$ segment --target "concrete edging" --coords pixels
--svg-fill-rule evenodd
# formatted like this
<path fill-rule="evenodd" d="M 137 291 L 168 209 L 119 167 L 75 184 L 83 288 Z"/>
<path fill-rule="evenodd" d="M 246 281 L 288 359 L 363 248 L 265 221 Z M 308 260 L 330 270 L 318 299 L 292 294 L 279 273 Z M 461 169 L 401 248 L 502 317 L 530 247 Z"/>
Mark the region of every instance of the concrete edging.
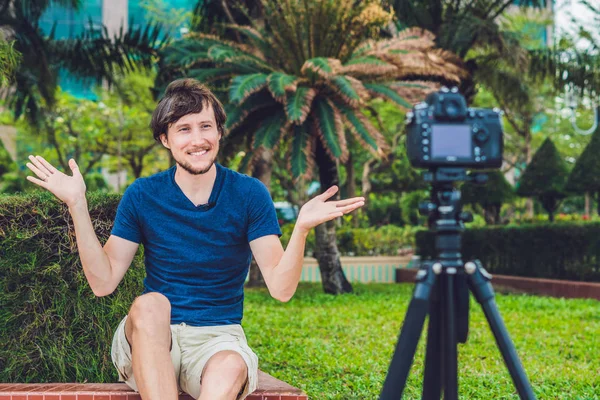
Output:
<path fill-rule="evenodd" d="M 595 283 L 538 278 L 520 277 L 516 276 L 498 275 L 494 274 L 492 280 L 494 287 L 500 286 L 518 290 L 531 294 L 554 297 L 573 298 L 586 298 L 600 300 L 600 283 Z M 396 283 L 413 283 L 418 269 L 396 269 Z"/>

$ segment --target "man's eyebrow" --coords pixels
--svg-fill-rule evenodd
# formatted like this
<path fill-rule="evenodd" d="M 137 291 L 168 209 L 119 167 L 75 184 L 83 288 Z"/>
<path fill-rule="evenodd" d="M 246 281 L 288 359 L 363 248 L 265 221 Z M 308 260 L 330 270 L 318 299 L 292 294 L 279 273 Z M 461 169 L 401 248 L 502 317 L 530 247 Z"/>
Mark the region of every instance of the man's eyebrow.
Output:
<path fill-rule="evenodd" d="M 192 125 L 188 122 L 182 122 L 180 123 L 176 123 L 174 126 L 175 130 L 176 129 L 180 127 Z M 212 124 L 215 122 L 211 120 L 203 120 L 199 122 L 199 124 L 203 124 L 208 123 Z"/>

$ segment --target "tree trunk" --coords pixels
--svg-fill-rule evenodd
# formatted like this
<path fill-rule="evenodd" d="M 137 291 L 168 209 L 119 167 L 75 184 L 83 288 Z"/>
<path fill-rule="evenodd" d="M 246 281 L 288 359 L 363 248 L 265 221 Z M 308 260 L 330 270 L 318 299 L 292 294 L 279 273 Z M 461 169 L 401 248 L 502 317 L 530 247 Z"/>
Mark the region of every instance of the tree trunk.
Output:
<path fill-rule="evenodd" d="M 270 193 L 270 187 L 272 171 L 272 167 L 273 151 L 271 150 L 265 149 L 256 163 L 253 169 L 253 176 L 261 181 L 267 188 Z M 253 258 L 250 266 L 249 279 L 247 283 L 247 287 L 265 287 L 266 285 L 264 278 L 254 258 Z"/>
<path fill-rule="evenodd" d="M 590 193 L 588 192 L 586 192 L 584 196 L 585 201 L 584 214 L 586 218 L 589 218 L 590 216 Z"/>
<path fill-rule="evenodd" d="M 352 292 L 352 286 L 345 276 L 341 265 L 339 252 L 337 247 L 335 221 L 329 221 L 319 225 L 315 229 L 315 257 L 318 261 L 324 292 L 330 294 L 339 294 Z M 338 173 L 336 165 L 326 153 L 320 141 L 317 141 L 317 146 L 315 154 L 316 162 L 318 166 L 321 187 L 321 191 L 327 190 L 330 186 L 338 184 Z M 338 193 L 331 200 L 338 199 Z"/>
<path fill-rule="evenodd" d="M 354 197 L 356 194 L 355 171 L 353 163 L 353 159 L 352 154 L 350 154 L 346 163 L 345 162 L 345 167 L 347 174 L 346 186 L 345 191 L 347 199 L 348 198 Z M 352 222 L 353 227 L 358 228 L 359 224 L 358 214 L 361 210 L 357 210 L 352 212 L 353 217 Z"/>
<path fill-rule="evenodd" d="M 528 129 L 525 141 L 525 151 L 526 165 L 529 165 L 532 157 L 531 152 L 531 135 Z M 527 217 L 533 219 L 534 215 L 534 204 L 532 198 L 527 198 L 526 205 L 526 213 Z"/>
<path fill-rule="evenodd" d="M 598 191 L 597 194 L 597 212 L 600 217 L 600 191 Z"/>

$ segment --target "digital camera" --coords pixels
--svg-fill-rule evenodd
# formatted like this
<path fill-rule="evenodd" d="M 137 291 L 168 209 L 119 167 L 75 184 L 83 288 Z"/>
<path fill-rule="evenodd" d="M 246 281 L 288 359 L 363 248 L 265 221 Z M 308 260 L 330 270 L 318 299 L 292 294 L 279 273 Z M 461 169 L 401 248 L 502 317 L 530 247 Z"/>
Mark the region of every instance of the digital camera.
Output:
<path fill-rule="evenodd" d="M 415 105 L 412 111 L 407 113 L 407 149 L 409 160 L 413 166 L 420 168 L 459 167 L 476 169 L 491 168 L 498 168 L 502 165 L 503 141 L 501 114 L 499 110 L 468 108 L 464 97 L 459 93 L 457 88 L 450 89 L 444 88 L 438 92 L 430 93 L 424 102 Z"/>

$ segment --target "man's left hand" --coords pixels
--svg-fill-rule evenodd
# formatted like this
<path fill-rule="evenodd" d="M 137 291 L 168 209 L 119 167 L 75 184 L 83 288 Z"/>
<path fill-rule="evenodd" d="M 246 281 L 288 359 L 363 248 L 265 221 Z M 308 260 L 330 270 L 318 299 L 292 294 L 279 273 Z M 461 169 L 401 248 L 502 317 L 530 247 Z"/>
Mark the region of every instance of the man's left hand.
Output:
<path fill-rule="evenodd" d="M 320 224 L 351 212 L 357 209 L 365 204 L 364 197 L 358 197 L 336 201 L 326 201 L 338 192 L 338 186 L 332 186 L 326 191 L 310 200 L 301 208 L 296 224 L 297 227 L 307 232 L 311 229 Z"/>

